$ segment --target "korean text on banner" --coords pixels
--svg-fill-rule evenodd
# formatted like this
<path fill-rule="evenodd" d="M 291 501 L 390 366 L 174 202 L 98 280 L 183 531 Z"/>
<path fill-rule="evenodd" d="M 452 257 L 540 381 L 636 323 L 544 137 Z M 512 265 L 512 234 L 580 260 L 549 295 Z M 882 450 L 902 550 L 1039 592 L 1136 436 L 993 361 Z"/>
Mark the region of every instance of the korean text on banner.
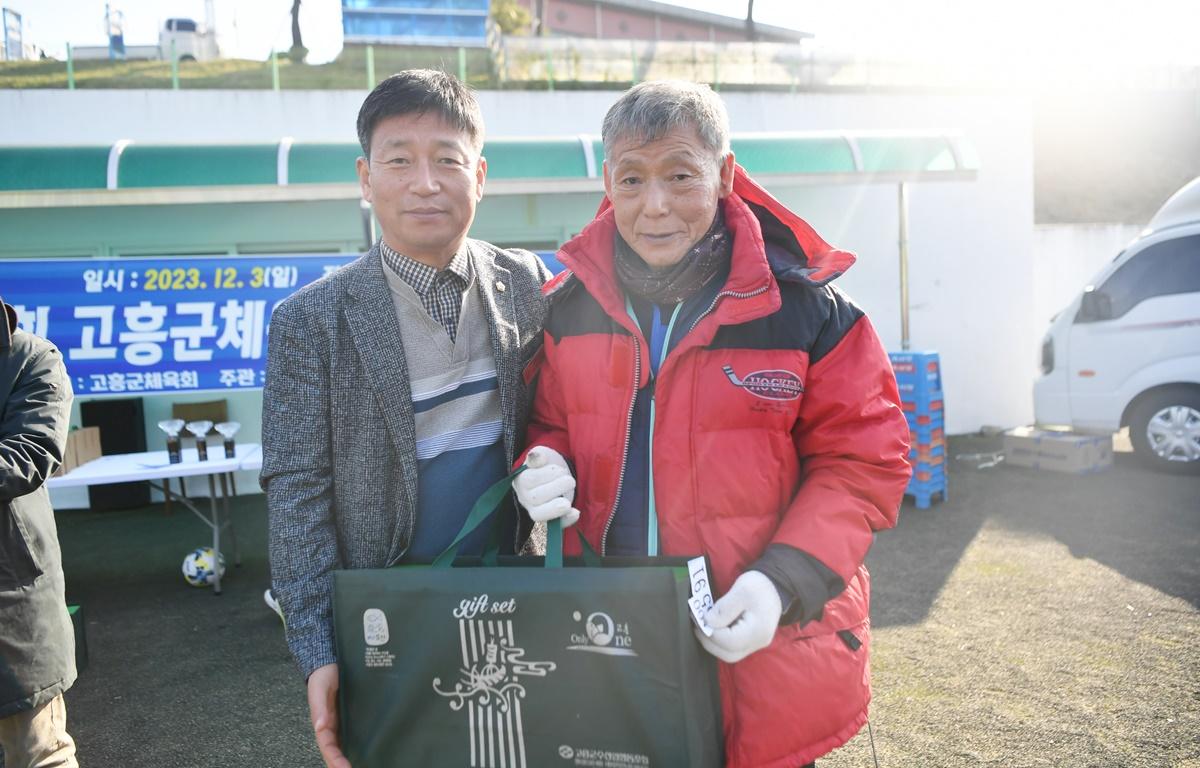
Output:
<path fill-rule="evenodd" d="M 4 300 L 16 307 L 20 328 L 51 340 L 62 351 L 75 393 L 84 395 L 146 393 L 261 388 L 265 375 L 267 327 L 275 306 L 294 291 L 358 257 L 354 254 L 267 256 L 7 260 L 2 262 Z"/>

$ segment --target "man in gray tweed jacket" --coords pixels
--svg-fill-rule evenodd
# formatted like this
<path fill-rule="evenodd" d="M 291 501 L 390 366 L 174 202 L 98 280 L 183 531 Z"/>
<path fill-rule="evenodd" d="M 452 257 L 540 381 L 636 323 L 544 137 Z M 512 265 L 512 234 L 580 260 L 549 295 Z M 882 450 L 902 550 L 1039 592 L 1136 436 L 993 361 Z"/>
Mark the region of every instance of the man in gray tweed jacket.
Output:
<path fill-rule="evenodd" d="M 302 289 L 279 305 L 271 318 L 267 379 L 264 391 L 262 485 L 267 494 L 272 590 L 284 616 L 288 644 L 307 682 L 309 708 L 318 745 L 327 766 L 349 766 L 337 745 L 337 671 L 332 625 L 331 574 L 336 569 L 375 568 L 430 557 L 450 543 L 480 491 L 507 473 L 520 447 L 526 410 L 521 371 L 540 343 L 544 308 L 540 287 L 550 275 L 540 260 L 528 251 L 506 250 L 466 237 L 486 176 L 481 115 L 471 91 L 450 75 L 430 70 L 410 70 L 384 80 L 364 101 L 357 120 L 364 155 L 356 163 L 364 198 L 372 203 L 383 233 L 380 242 L 359 260 Z M 528 532 L 514 503 L 507 524 L 514 550 Z"/>

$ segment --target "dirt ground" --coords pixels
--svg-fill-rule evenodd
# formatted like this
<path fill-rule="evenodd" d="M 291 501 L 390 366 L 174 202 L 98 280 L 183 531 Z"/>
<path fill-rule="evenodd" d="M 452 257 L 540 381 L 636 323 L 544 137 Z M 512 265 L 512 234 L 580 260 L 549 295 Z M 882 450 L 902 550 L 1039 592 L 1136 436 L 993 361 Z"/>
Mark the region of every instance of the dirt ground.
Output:
<path fill-rule="evenodd" d="M 874 577 L 873 728 L 818 764 L 823 768 L 872 766 L 871 735 L 880 766 L 1148 766 L 1200 767 L 1200 478 L 1158 475 L 1139 468 L 1128 453 L 1118 453 L 1116 466 L 1105 474 L 1077 477 L 1006 466 L 978 469 L 979 460 L 953 462 L 949 502 L 922 511 L 906 505 L 898 529 L 879 536 L 868 562 Z M 952 456 L 998 449 L 996 441 L 959 439 L 952 442 Z"/>
<path fill-rule="evenodd" d="M 979 469 L 980 458 L 950 462 L 950 499 L 923 511 L 905 503 L 897 529 L 880 534 L 867 562 L 873 573 L 873 667 L 875 694 L 871 722 L 875 756 L 884 768 L 987 766 L 1200 767 L 1200 477 L 1175 477 L 1146 472 L 1121 453 L 1108 473 L 1079 477 L 1004 466 Z M 84 768 L 295 767 L 321 765 L 308 728 L 302 684 L 291 663 L 278 620 L 261 602 L 267 578 L 263 497 L 240 497 L 235 515 L 245 564 L 228 572 L 223 596 L 184 586 L 178 568 L 184 554 L 208 539 L 207 529 L 181 509 L 168 516 L 157 506 L 123 513 L 61 512 L 58 517 L 70 599 L 84 606 L 91 663 L 67 696 L 68 714 Z M 872 740 L 866 731 L 818 764 L 823 768 L 873 767 Z M 954 438 L 950 457 L 996 451 L 997 438 Z"/>

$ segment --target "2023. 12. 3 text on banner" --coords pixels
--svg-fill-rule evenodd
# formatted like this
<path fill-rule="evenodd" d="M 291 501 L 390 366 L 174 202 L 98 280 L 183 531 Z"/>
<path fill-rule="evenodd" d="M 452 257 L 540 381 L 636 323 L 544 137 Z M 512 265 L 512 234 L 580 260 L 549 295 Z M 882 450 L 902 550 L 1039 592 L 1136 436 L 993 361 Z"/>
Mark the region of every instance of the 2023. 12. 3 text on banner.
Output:
<path fill-rule="evenodd" d="M 76 394 L 118 394 L 261 388 L 265 374 L 267 327 L 275 306 L 294 291 L 358 257 L 354 254 L 299 254 L 259 256 L 0 260 L 0 295 L 17 310 L 20 328 L 50 340 L 61 350 Z"/>

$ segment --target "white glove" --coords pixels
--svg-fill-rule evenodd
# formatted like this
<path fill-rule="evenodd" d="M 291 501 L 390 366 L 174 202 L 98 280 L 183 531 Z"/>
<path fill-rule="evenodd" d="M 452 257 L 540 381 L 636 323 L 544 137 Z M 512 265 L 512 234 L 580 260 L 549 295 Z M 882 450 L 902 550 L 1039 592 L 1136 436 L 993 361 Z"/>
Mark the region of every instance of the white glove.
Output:
<path fill-rule="evenodd" d="M 580 512 L 572 506 L 576 484 L 566 461 L 557 451 L 545 446 L 536 446 L 529 451 L 525 464 L 528 468 L 514 479 L 514 488 L 518 501 L 527 510 L 533 522 L 546 522 L 553 519 L 561 519 L 563 529 L 572 525 L 579 519 Z"/>
<path fill-rule="evenodd" d="M 742 574 L 724 596 L 715 602 L 706 614 L 705 621 L 713 631 L 712 636 L 705 636 L 698 628 L 694 628 L 701 644 L 709 653 L 728 663 L 735 663 L 770 644 L 778 626 L 782 611 L 782 602 L 774 583 L 760 571 L 750 570 Z"/>

